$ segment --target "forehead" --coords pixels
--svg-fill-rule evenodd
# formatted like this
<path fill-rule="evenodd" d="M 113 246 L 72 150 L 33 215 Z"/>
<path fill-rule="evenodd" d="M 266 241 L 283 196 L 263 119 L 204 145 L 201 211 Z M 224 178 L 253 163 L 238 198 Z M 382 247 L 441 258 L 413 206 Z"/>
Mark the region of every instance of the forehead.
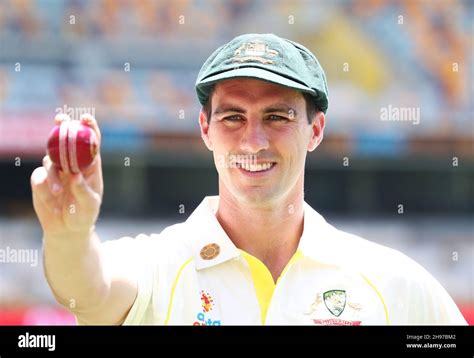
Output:
<path fill-rule="evenodd" d="M 275 101 L 290 101 L 294 103 L 300 101 L 304 100 L 302 93 L 298 91 L 282 86 L 261 80 L 243 78 L 235 79 L 224 80 L 217 83 L 214 88 L 212 102 L 219 102 L 225 100 L 232 100 L 253 102 L 258 101 L 266 101 L 270 102 Z"/>

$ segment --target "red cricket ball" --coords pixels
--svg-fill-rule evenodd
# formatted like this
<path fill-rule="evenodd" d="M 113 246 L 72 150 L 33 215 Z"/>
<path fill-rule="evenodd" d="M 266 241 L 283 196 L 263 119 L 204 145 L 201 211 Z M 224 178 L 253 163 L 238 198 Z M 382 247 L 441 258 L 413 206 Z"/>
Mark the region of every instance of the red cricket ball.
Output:
<path fill-rule="evenodd" d="M 47 145 L 47 152 L 54 165 L 66 173 L 70 172 L 74 174 L 84 170 L 92 164 L 97 154 L 99 145 L 97 136 L 91 128 L 77 120 L 62 121 L 60 125 L 55 126 L 51 132 L 49 138 Z"/>

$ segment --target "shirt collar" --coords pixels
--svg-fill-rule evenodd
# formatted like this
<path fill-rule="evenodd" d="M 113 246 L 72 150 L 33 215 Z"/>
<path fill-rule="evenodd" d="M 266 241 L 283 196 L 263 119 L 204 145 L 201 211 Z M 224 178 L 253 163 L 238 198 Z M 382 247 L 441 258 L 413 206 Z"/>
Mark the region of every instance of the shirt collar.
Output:
<path fill-rule="evenodd" d="M 225 232 L 215 216 L 218 206 L 219 200 L 219 196 L 207 196 L 185 222 L 189 225 L 190 233 L 193 237 L 192 242 L 192 248 L 197 270 L 214 266 L 229 260 L 240 256 L 240 252 Z M 337 265 L 343 263 L 346 259 L 343 254 L 346 250 L 340 250 L 345 246 L 338 237 L 337 230 L 326 222 L 324 218 L 305 202 L 304 205 L 304 226 L 303 233 L 298 246 L 298 250 L 305 256 L 317 262 L 332 265 Z M 216 244 L 219 250 L 219 254 L 207 256 L 202 254 L 203 249 L 212 245 L 214 251 L 216 246 L 211 244 Z"/>
<path fill-rule="evenodd" d="M 213 266 L 239 256 L 240 252 L 225 232 L 215 216 L 218 206 L 219 200 L 219 196 L 209 196 L 204 199 L 187 220 L 186 223 L 191 225 L 191 235 L 198 235 L 192 238 L 192 247 L 197 270 Z M 202 249 L 216 243 L 219 249 L 219 254 L 212 258 L 208 257 L 206 259 L 201 255 Z"/>
<path fill-rule="evenodd" d="M 302 252 L 304 256 L 308 257 L 319 263 L 335 266 L 345 266 L 357 261 L 357 255 L 359 248 L 357 244 L 357 240 L 348 240 L 348 236 L 331 225 L 318 213 L 308 204 L 304 202 L 304 228 L 298 249 Z"/>

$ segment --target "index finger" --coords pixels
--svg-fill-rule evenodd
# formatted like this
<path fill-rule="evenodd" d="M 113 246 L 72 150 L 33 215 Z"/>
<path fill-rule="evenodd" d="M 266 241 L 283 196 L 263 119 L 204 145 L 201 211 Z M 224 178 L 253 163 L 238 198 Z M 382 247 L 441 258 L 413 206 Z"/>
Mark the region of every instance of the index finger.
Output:
<path fill-rule="evenodd" d="M 71 120 L 70 116 L 64 113 L 60 113 L 56 115 L 54 119 L 56 124 L 59 125 L 60 125 L 62 121 L 69 121 Z"/>
<path fill-rule="evenodd" d="M 98 124 L 96 120 L 91 114 L 87 113 L 82 115 L 81 115 L 80 119 L 81 123 L 83 123 L 87 125 L 93 129 L 99 141 L 99 146 L 100 148 L 101 139 L 101 135 L 100 130 Z"/>

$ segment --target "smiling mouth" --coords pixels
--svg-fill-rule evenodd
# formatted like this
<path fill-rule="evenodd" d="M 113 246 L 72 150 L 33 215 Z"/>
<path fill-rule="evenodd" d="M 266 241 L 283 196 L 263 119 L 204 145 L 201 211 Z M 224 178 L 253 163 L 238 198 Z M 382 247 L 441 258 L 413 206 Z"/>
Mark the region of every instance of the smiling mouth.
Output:
<path fill-rule="evenodd" d="M 269 171 L 270 170 L 276 165 L 276 163 L 270 162 L 266 163 L 256 164 L 243 163 L 239 163 L 238 167 L 242 170 L 252 173 Z"/>

